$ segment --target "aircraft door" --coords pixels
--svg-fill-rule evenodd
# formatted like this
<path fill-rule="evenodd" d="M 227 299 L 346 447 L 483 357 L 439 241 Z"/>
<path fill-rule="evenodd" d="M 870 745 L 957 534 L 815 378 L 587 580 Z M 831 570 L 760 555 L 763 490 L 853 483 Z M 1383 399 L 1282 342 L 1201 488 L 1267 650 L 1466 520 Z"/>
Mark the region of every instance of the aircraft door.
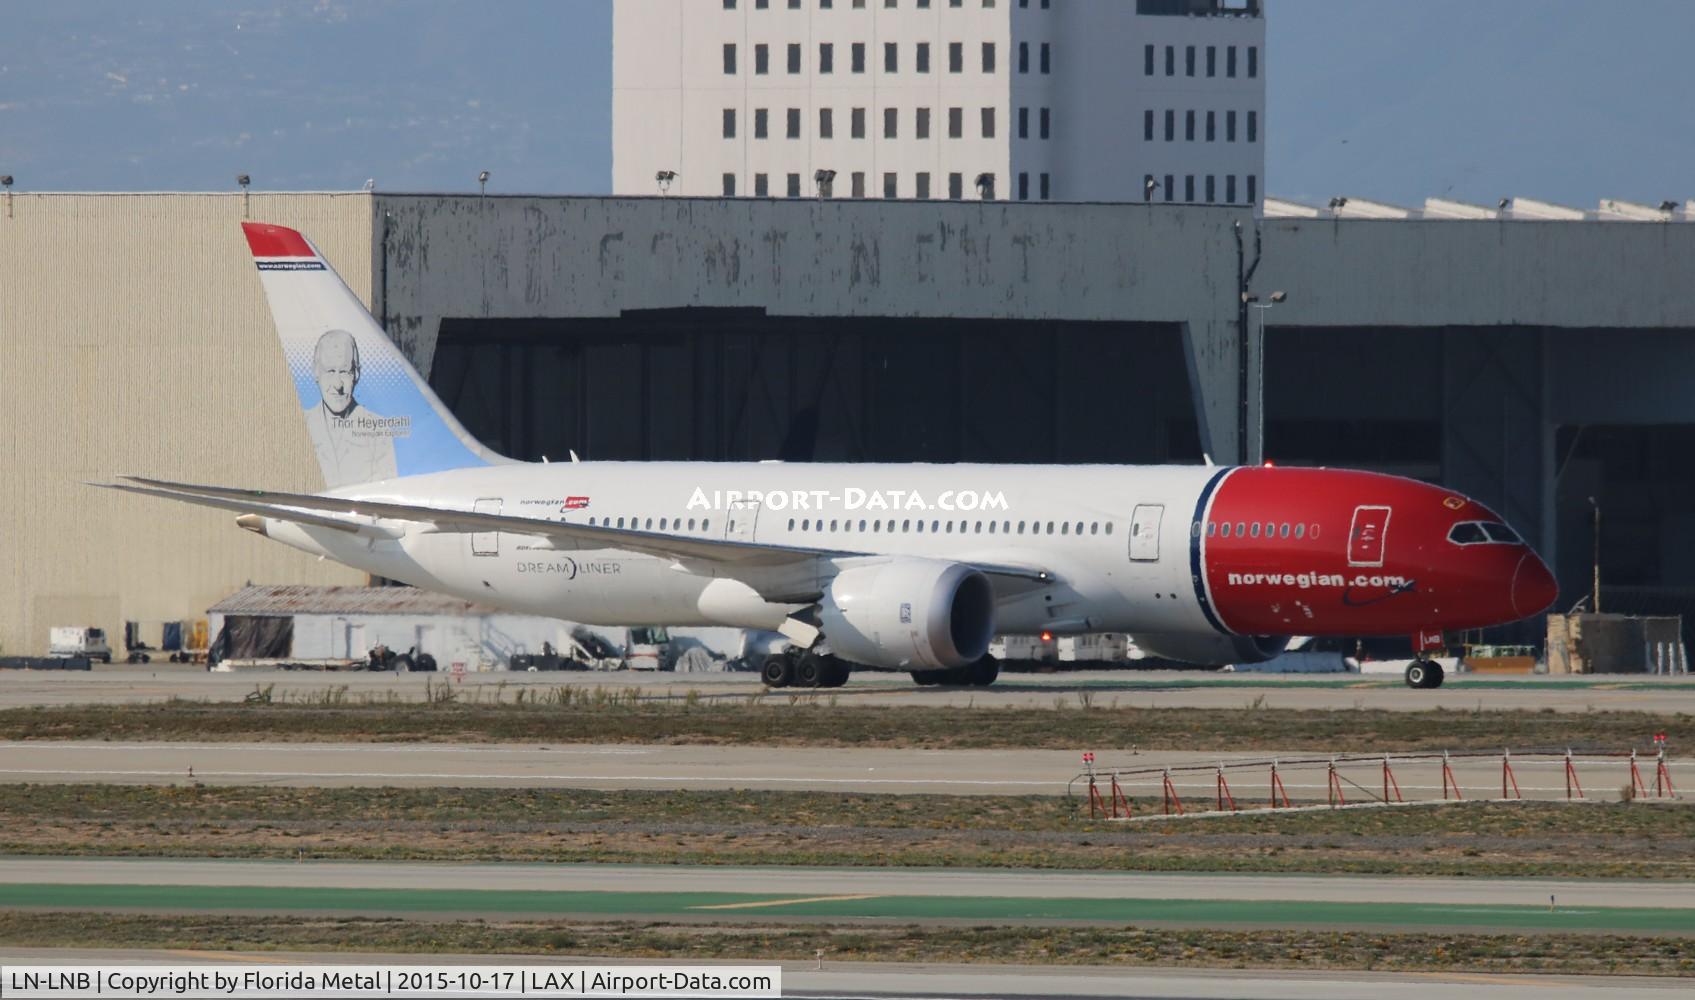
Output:
<path fill-rule="evenodd" d="M 1159 538 L 1164 509 L 1164 505 L 1151 505 L 1139 505 L 1134 508 L 1131 526 L 1129 545 L 1129 556 L 1132 561 L 1158 561 L 1160 546 Z"/>
<path fill-rule="evenodd" d="M 754 542 L 755 534 L 760 505 L 758 501 L 748 500 L 736 500 L 730 504 L 725 517 L 723 538 L 727 541 Z"/>
<path fill-rule="evenodd" d="M 1350 529 L 1348 544 L 1348 565 L 1358 567 L 1380 567 L 1384 565 L 1386 534 L 1391 512 L 1390 507 L 1362 505 L 1355 508 Z"/>
<path fill-rule="evenodd" d="M 499 532 L 478 532 L 470 535 L 471 553 L 477 557 L 494 557 L 499 555 Z M 475 501 L 473 507 L 473 513 L 500 515 L 503 504 L 502 498 L 482 498 Z"/>

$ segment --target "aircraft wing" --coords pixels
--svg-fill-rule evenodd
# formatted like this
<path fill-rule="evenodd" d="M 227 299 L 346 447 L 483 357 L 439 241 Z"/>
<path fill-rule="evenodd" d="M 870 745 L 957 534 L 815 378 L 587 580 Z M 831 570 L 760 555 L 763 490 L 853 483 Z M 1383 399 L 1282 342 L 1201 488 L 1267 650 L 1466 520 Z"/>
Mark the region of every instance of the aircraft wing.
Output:
<path fill-rule="evenodd" d="M 428 525 L 431 532 L 452 533 L 506 532 L 593 546 L 622 549 L 666 558 L 703 561 L 728 567 L 778 567 L 809 559 L 866 557 L 878 554 L 843 549 L 821 548 L 685 536 L 634 529 L 617 528 L 404 503 L 192 484 L 133 477 L 122 477 L 135 485 L 97 484 L 109 488 L 378 537 L 395 537 L 365 518 L 406 521 Z M 1002 593 L 1056 581 L 1056 575 L 1042 568 L 966 562 L 996 581 Z"/>

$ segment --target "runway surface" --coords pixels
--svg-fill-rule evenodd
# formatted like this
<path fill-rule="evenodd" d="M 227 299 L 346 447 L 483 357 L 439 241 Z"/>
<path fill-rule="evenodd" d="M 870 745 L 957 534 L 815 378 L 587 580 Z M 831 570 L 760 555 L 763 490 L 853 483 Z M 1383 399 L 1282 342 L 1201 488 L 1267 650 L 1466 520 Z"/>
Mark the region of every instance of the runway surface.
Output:
<path fill-rule="evenodd" d="M 316 743 L 0 741 L 0 782 L 164 784 L 266 784 L 322 787 L 432 786 L 557 787 L 671 789 L 751 789 L 956 794 L 1084 794 L 1085 786 L 1070 784 L 1080 768 L 1080 753 L 1061 750 L 934 750 L 891 748 L 772 748 L 738 746 Z M 1296 804 L 1326 801 L 1326 758 L 1306 752 L 1197 755 L 1171 751 L 1101 753 L 1096 768 L 1138 770 L 1200 764 L 1208 770 L 1173 775 L 1182 795 L 1209 797 L 1215 792 L 1214 763 L 1282 759 L 1280 776 Z M 1498 796 L 1502 774 L 1499 757 L 1453 758 L 1450 768 L 1468 799 Z M 1627 760 L 1577 757 L 1581 784 L 1591 798 L 1616 798 L 1629 779 Z M 1518 758 L 1512 766 L 1526 798 L 1563 797 L 1563 761 Z M 1406 798 L 1441 798 L 1440 759 L 1398 765 L 1394 776 Z M 1381 782 L 1381 763 L 1368 761 L 1339 766 L 1349 799 L 1360 802 Z M 1267 772 L 1254 768 L 1230 775 L 1240 794 L 1260 794 Z M 1670 771 L 1678 788 L 1695 786 L 1695 761 L 1673 760 Z M 1161 777 L 1157 773 L 1140 775 L 1126 790 L 1132 795 L 1159 795 Z"/>
<path fill-rule="evenodd" d="M 1149 925 L 1446 928 L 1695 934 L 1695 884 L 1687 882 L 1062 873 L 987 870 L 722 868 L 591 865 L 457 865 L 177 860 L 29 859 L 0 859 L 0 906 L 40 908 L 276 912 L 340 912 L 420 915 L 465 914 L 537 917 L 591 915 L 743 922 L 798 919 L 1018 923 L 1132 923 Z"/>
<path fill-rule="evenodd" d="M 883 1000 L 902 998 L 1115 997 L 1148 1000 L 1523 1000 L 1597 998 L 1605 1000 L 1662 1000 L 1688 992 L 1689 980 L 1622 977 L 1509 976 L 1456 973 L 1402 974 L 1215 970 L 1088 966 L 959 965 L 904 963 L 843 963 L 827 959 L 822 963 L 782 963 L 785 995 L 820 998 L 874 997 Z M 283 964 L 510 965 L 612 965 L 653 964 L 655 959 L 626 960 L 579 956 L 396 955 L 346 952 L 306 953 L 0 948 L 0 963 L 42 965 L 113 963 L 160 965 L 201 964 L 278 966 Z M 690 960 L 689 965 L 746 964 Z"/>
<path fill-rule="evenodd" d="M 1425 710 L 1438 707 L 1476 709 L 1631 710 L 1653 712 L 1695 712 L 1695 677 L 1602 676 L 1578 677 L 1452 675 L 1442 689 L 1421 692 L 1406 688 L 1398 675 L 1270 675 L 1121 670 L 1042 674 L 1006 674 L 990 689 L 920 688 L 902 674 L 862 672 L 837 691 L 809 692 L 787 689 L 770 696 L 836 698 L 840 704 L 1015 706 L 1053 708 L 1056 697 L 1074 702 L 1081 692 L 1103 706 L 1115 702 L 1122 707 L 1240 708 L 1260 697 L 1271 708 Z M 0 671 L 0 709 L 34 705 L 147 702 L 174 698 L 239 701 L 260 685 L 274 685 L 277 700 L 346 686 L 352 699 L 364 694 L 422 701 L 426 684 L 446 682 L 445 675 L 279 671 L 207 673 L 202 668 L 155 664 L 146 666 L 113 665 L 88 672 Z M 754 675 L 745 673 L 681 674 L 572 672 L 538 673 L 491 673 L 467 675 L 464 688 L 505 686 L 508 699 L 516 687 L 548 688 L 562 685 L 638 689 L 647 697 L 745 698 L 764 690 Z"/>

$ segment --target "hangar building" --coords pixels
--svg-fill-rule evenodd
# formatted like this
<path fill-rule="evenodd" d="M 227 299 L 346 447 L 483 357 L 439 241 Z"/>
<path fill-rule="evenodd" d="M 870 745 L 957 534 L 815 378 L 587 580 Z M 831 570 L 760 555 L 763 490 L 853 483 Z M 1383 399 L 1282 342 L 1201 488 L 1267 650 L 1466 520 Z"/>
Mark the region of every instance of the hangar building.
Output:
<path fill-rule="evenodd" d="M 1346 206 L 1258 218 L 1244 206 L 444 195 L 363 193 L 13 194 L 0 201 L 0 397 L 9 473 L 0 491 L 0 642 L 9 653 L 43 649 L 50 626 L 192 617 L 246 583 L 358 584 L 357 575 L 235 529 L 223 514 L 83 486 L 124 473 L 288 489 L 317 489 L 317 469 L 238 224 L 249 217 L 305 230 L 476 435 L 514 457 L 607 459 L 1186 462 L 1260 456 L 1262 380 L 1264 455 L 1281 462 L 1347 464 L 1438 479 L 1494 505 L 1553 558 L 1569 605 L 1588 593 L 1593 496 L 1602 510 L 1603 609 L 1665 611 L 1695 604 L 1695 330 L 1695 230 L 1682 210 L 1635 222 L 1632 215 L 1423 212 L 1384 217 Z"/>

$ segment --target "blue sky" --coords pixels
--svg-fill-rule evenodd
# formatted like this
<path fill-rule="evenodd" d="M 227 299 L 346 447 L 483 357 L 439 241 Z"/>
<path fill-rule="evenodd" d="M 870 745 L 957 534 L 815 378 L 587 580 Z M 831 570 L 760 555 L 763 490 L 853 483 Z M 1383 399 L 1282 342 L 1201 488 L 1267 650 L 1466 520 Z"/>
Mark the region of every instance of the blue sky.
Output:
<path fill-rule="evenodd" d="M 61 3 L 7 3 L 0 41 L 0 173 L 15 173 L 19 190 L 220 190 L 242 171 L 266 189 L 348 190 L 372 178 L 385 190 L 473 191 L 478 170 L 492 171 L 491 191 L 606 193 L 610 174 L 610 0 L 358 0 L 134 3 L 115 0 L 69 0 Z M 1268 0 L 1267 191 L 1307 201 L 1343 194 L 1413 204 L 1432 194 L 1490 203 L 1508 193 L 1591 206 L 1601 196 L 1649 202 L 1694 196 L 1695 129 L 1691 129 L 1695 66 L 1686 49 L 1695 32 L 1695 4 L 1685 0 Z"/>

